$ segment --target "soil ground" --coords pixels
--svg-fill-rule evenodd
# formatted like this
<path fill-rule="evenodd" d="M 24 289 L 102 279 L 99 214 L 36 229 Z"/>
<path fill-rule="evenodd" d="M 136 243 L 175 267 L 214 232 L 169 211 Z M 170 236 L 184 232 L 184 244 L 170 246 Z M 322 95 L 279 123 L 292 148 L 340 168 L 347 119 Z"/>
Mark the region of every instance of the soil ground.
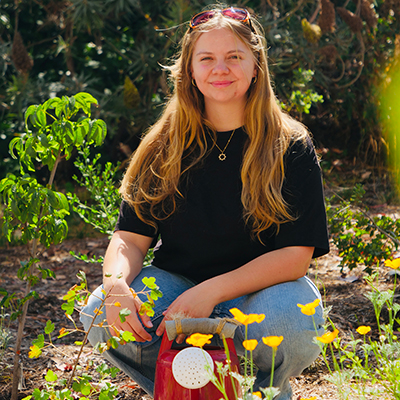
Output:
<path fill-rule="evenodd" d="M 48 279 L 39 283 L 35 288 L 40 297 L 31 301 L 29 308 L 22 346 L 21 355 L 23 374 L 20 384 L 20 399 L 32 393 L 33 388 L 42 388 L 45 382 L 44 376 L 48 368 L 53 369 L 60 376 L 68 378 L 78 348 L 72 342 L 83 339 L 83 334 L 75 334 L 55 341 L 55 348 L 47 348 L 38 359 L 29 359 L 28 354 L 33 339 L 43 332 L 47 320 L 51 319 L 56 326 L 56 332 L 63 327 L 72 327 L 61 308 L 62 298 L 71 286 L 79 282 L 75 275 L 81 270 L 85 271 L 89 284 L 89 289 L 93 291 L 101 282 L 102 274 L 100 264 L 87 264 L 70 256 L 70 251 L 99 256 L 104 254 L 109 240 L 104 237 L 68 240 L 43 252 L 42 267 L 53 269 L 56 274 L 56 279 Z M 340 259 L 336 249 L 332 248 L 329 254 L 313 262 L 309 271 L 309 276 L 318 286 L 323 296 L 325 307 L 332 307 L 329 316 L 340 331 L 340 335 L 344 340 L 349 339 L 359 325 L 369 325 L 375 333 L 377 327 L 373 306 L 365 296 L 369 288 L 363 279 L 362 267 L 347 274 L 341 273 L 338 266 Z M 321 357 L 300 376 L 292 379 L 294 394 L 293 399 L 308 398 L 314 396 L 318 399 L 338 399 L 335 387 L 326 380 L 327 370 Z M 20 262 L 27 258 L 24 247 L 17 247 L 0 248 L 0 287 L 6 288 L 10 292 L 21 293 L 22 286 L 16 275 Z M 6 349 L 0 349 L 0 400 L 10 400 L 11 384 L 14 340 L 17 327 L 15 323 L 10 324 L 8 318 L 0 318 L 0 328 L 7 328 L 12 334 Z M 111 380 L 119 389 L 118 399 L 147 400 L 152 399 L 123 373 L 119 373 L 116 378 Z M 106 361 L 87 344 L 80 362 L 80 366 L 95 377 L 95 367 Z M 386 268 L 382 266 L 379 281 L 379 287 L 384 290 L 393 287 L 393 277 Z M 398 217 L 400 208 L 391 208 L 376 201 L 374 212 L 384 212 L 394 217 Z"/>

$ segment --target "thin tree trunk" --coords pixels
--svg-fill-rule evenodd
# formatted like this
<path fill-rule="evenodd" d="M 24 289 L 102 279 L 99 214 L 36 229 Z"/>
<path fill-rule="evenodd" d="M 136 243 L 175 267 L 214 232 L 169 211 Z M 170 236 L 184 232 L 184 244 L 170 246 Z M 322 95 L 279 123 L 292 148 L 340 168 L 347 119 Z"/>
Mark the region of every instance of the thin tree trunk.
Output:
<path fill-rule="evenodd" d="M 20 358 L 21 346 L 23 337 L 23 333 L 25 325 L 29 302 L 29 300 L 24 303 L 22 309 L 22 313 L 18 319 L 18 329 L 15 347 L 14 350 L 14 355 L 13 376 L 12 387 L 11 400 L 18 400 L 18 385 L 21 378 L 20 362 Z M 61 159 L 59 151 L 56 161 L 51 172 L 48 184 L 48 188 L 52 189 L 51 188 L 53 184 L 56 170 Z M 32 242 L 32 248 L 31 257 L 35 258 L 37 253 L 38 239 L 34 238 Z M 30 280 L 27 280 L 25 291 L 25 298 L 29 294 L 32 286 Z M 29 269 L 28 276 L 32 276 L 37 263 L 33 263 Z M 40 221 L 42 216 L 43 208 L 40 213 L 38 221 Z"/>

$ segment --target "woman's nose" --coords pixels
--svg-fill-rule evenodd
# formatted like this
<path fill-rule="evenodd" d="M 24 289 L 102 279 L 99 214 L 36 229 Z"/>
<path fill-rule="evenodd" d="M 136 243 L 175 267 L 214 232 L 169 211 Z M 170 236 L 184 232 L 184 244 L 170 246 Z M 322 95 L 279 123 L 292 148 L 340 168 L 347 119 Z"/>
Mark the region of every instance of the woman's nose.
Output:
<path fill-rule="evenodd" d="M 223 60 L 217 60 L 216 64 L 214 65 L 213 72 L 216 73 L 224 73 L 229 72 L 229 69 L 225 61 Z"/>

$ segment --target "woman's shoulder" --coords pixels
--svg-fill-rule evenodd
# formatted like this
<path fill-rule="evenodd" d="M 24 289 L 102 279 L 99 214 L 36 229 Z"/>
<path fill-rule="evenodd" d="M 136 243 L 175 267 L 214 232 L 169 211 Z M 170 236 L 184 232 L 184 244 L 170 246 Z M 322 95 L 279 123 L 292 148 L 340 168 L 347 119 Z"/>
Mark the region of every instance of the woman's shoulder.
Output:
<path fill-rule="evenodd" d="M 319 166 L 318 157 L 316 153 L 314 145 L 311 137 L 308 133 L 303 135 L 298 135 L 291 137 L 290 142 L 285 154 L 285 161 L 286 165 L 292 165 L 297 166 L 304 163 L 309 164 L 315 165 Z"/>

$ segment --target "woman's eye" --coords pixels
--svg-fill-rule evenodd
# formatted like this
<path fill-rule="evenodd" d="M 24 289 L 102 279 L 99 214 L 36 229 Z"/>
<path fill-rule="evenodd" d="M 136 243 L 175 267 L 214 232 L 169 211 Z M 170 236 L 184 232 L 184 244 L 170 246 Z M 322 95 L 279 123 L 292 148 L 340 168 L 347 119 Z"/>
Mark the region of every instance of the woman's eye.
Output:
<path fill-rule="evenodd" d="M 199 60 L 201 61 L 206 61 L 211 60 L 211 57 L 204 57 Z"/>

